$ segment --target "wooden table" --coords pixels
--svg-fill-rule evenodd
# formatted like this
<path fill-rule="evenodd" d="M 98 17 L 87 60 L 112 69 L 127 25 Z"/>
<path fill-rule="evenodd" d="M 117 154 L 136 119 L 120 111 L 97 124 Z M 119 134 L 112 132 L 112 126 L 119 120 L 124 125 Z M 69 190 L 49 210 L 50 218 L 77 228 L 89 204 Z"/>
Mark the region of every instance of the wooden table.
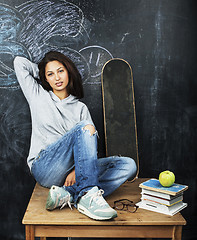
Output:
<path fill-rule="evenodd" d="M 34 240 L 35 237 L 39 237 L 43 240 L 47 237 L 78 237 L 113 238 L 171 238 L 174 240 L 180 240 L 182 237 L 182 226 L 187 223 L 180 213 L 173 216 L 170 216 L 141 209 L 138 209 L 136 213 L 131 213 L 124 211 L 118 211 L 118 217 L 112 220 L 104 221 L 95 221 L 80 213 L 75 209 L 72 211 L 67 207 L 61 210 L 57 209 L 52 211 L 45 210 L 45 205 L 47 196 L 49 190 L 36 184 L 22 222 L 26 228 L 26 240 Z M 127 198 L 137 203 L 140 199 L 140 195 L 141 189 L 138 187 L 141 182 L 148 179 L 137 179 L 133 182 L 128 182 L 124 184 L 106 199 L 111 206 L 113 205 L 113 201 L 122 198 Z"/>

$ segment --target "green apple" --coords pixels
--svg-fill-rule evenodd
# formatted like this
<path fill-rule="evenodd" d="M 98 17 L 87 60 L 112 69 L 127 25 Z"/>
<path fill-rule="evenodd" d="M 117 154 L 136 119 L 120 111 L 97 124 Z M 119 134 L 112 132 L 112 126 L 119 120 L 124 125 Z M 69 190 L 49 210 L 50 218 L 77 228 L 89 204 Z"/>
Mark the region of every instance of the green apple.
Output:
<path fill-rule="evenodd" d="M 164 171 L 159 174 L 159 181 L 161 185 L 165 187 L 169 187 L 172 186 L 175 181 L 175 177 L 174 173 L 168 170 Z"/>

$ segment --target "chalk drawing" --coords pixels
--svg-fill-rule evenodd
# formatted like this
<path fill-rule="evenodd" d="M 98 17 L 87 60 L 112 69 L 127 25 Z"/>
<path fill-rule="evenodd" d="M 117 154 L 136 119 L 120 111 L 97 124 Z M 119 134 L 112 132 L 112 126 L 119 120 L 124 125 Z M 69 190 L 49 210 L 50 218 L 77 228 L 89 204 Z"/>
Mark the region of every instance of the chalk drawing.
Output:
<path fill-rule="evenodd" d="M 95 45 L 93 46 L 89 46 L 85 47 L 78 51 L 86 58 L 86 59 L 90 67 L 90 71 L 91 75 L 92 78 L 96 78 L 100 76 L 101 74 L 102 68 L 105 62 L 106 62 L 112 58 L 113 58 L 112 54 L 106 49 L 105 48 L 100 46 Z M 92 83 L 96 83 L 94 80 Z M 88 82 L 91 83 L 91 82 L 92 81 Z"/>
<path fill-rule="evenodd" d="M 131 34 L 128 32 L 126 32 L 123 36 L 121 40 L 121 45 L 125 40 L 125 38 L 129 35 Z"/>
<path fill-rule="evenodd" d="M 22 22 L 22 17 L 20 13 L 15 9 L 9 6 L 4 4 L 0 4 L 0 88 L 18 88 L 18 84 L 13 67 L 13 60 L 15 56 L 20 55 L 25 57 L 29 57 L 29 55 L 27 49 L 21 44 L 17 42 L 16 43 L 17 32 L 20 30 Z"/>
<path fill-rule="evenodd" d="M 100 84 L 100 77 L 102 68 L 105 62 L 112 58 L 113 58 L 112 54 L 105 48 L 98 45 L 88 46 L 91 30 L 91 23 L 85 18 L 82 10 L 75 4 L 62 0 L 58 1 L 52 0 L 46 0 L 36 1 L 34 0 L 25 2 L 12 8 L 5 4 L 1 4 L 2 17 L 0 19 L 1 23 L 0 64 L 1 62 L 0 73 L 0 78 L 1 80 L 0 87 L 13 88 L 18 87 L 18 85 L 13 68 L 13 60 L 16 55 L 24 56 L 37 63 L 42 59 L 45 53 L 51 50 L 55 50 L 60 51 L 72 59 L 82 76 L 83 84 Z M 78 46 L 87 46 L 80 50 L 76 50 Z"/>
<path fill-rule="evenodd" d="M 11 155 L 10 154 L 14 153 L 14 157 L 19 156 L 24 158 L 24 151 L 28 149 L 28 145 L 27 136 L 30 136 L 31 130 L 31 123 L 30 119 L 27 114 L 29 114 L 27 104 L 24 104 L 23 100 L 17 92 L 18 91 L 12 91 L 8 90 L 10 94 L 5 96 L 1 101 L 0 127 L 1 139 L 0 137 L 1 154 L 1 158 L 5 158 L 7 161 L 7 157 Z"/>
<path fill-rule="evenodd" d="M 154 55 L 155 60 L 154 73 L 154 79 L 153 84 L 150 89 L 151 103 L 151 111 L 152 109 L 151 118 L 151 147 L 150 149 L 152 156 L 156 156 L 155 153 L 157 152 L 158 140 L 164 133 L 165 135 L 165 128 L 161 126 L 160 118 L 158 116 L 158 112 L 160 101 L 160 93 L 162 85 L 161 72 L 162 74 L 163 68 L 163 61 L 164 51 L 162 35 L 163 23 L 163 17 L 161 11 L 161 4 L 159 4 L 158 9 L 155 16 L 155 34 L 156 40 L 155 38 Z M 152 161 L 155 162 L 154 158 Z"/>
<path fill-rule="evenodd" d="M 161 4 L 160 4 L 157 11 L 155 19 L 155 25 L 156 41 L 154 49 L 155 65 L 154 72 L 155 78 L 154 76 L 154 81 L 152 89 L 153 94 L 153 107 L 156 103 L 157 104 L 156 94 L 159 87 L 161 83 L 160 74 L 162 70 L 163 72 L 163 59 L 165 55 L 164 49 L 163 46 L 162 31 L 163 17 L 161 11 Z"/>
<path fill-rule="evenodd" d="M 43 0 L 39 1 L 32 1 L 26 2 L 16 7 L 19 11 L 24 17 L 23 23 L 23 27 L 20 33 L 19 37 L 19 41 L 25 45 L 28 49 L 33 57 L 34 61 L 38 62 L 42 53 L 43 49 L 47 46 L 70 47 L 69 45 L 73 40 L 76 44 L 76 39 L 80 40 L 80 38 L 83 34 L 87 34 L 83 25 L 84 21 L 84 17 L 83 13 L 80 8 L 75 5 L 65 1 L 60 1 Z"/>

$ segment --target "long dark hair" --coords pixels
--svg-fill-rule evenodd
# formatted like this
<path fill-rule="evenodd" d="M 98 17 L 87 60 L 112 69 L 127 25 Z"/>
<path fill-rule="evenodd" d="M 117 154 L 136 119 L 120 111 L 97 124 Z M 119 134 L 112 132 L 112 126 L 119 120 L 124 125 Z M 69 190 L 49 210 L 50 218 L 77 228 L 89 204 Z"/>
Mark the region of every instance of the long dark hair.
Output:
<path fill-rule="evenodd" d="M 39 75 L 41 83 L 44 89 L 48 91 L 52 90 L 51 86 L 49 84 L 46 80 L 45 72 L 45 68 L 47 63 L 53 61 L 58 61 L 63 64 L 66 69 L 67 69 L 69 77 L 69 82 L 67 88 L 68 93 L 71 94 L 79 99 L 83 98 L 84 95 L 82 81 L 81 76 L 77 68 L 71 59 L 70 59 L 62 53 L 61 53 L 57 51 L 51 51 L 47 53 L 46 53 L 44 57 L 38 65 L 39 71 Z"/>

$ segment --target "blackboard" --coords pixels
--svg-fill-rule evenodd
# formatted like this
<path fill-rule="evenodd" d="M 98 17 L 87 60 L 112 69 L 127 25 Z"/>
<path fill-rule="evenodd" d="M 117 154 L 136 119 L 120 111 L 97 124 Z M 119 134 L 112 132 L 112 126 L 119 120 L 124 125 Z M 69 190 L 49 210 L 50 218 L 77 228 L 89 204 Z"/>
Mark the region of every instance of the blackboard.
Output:
<path fill-rule="evenodd" d="M 84 101 L 89 108 L 100 135 L 99 146 L 99 153 L 102 157 L 105 153 L 104 144 L 102 103 L 100 75 L 103 64 L 112 58 L 123 58 L 130 64 L 133 70 L 138 136 L 140 171 L 140 177 L 157 177 L 160 171 L 168 169 L 175 173 L 177 183 L 189 185 L 189 189 L 185 195 L 185 200 L 190 206 L 183 211 L 188 223 L 183 233 L 187 237 L 187 229 L 191 230 L 197 218 L 194 214 L 196 210 L 196 164 L 197 152 L 195 147 L 197 106 L 196 93 L 197 32 L 196 27 L 196 0 L 190 0 L 90 0 L 74 0 L 70 1 L 54 0 L 29 1 L 25 0 L 0 0 L 0 125 L 0 132 L 1 200 L 1 223 L 0 238 L 5 239 L 24 239 L 24 231 L 21 220 L 34 184 L 33 180 L 26 165 L 26 158 L 28 153 L 31 130 L 31 120 L 28 106 L 18 84 L 13 68 L 13 60 L 16 55 L 24 56 L 35 62 L 39 61 L 48 50 L 54 49 L 64 52 L 74 61 L 82 74 L 85 93 Z"/>

